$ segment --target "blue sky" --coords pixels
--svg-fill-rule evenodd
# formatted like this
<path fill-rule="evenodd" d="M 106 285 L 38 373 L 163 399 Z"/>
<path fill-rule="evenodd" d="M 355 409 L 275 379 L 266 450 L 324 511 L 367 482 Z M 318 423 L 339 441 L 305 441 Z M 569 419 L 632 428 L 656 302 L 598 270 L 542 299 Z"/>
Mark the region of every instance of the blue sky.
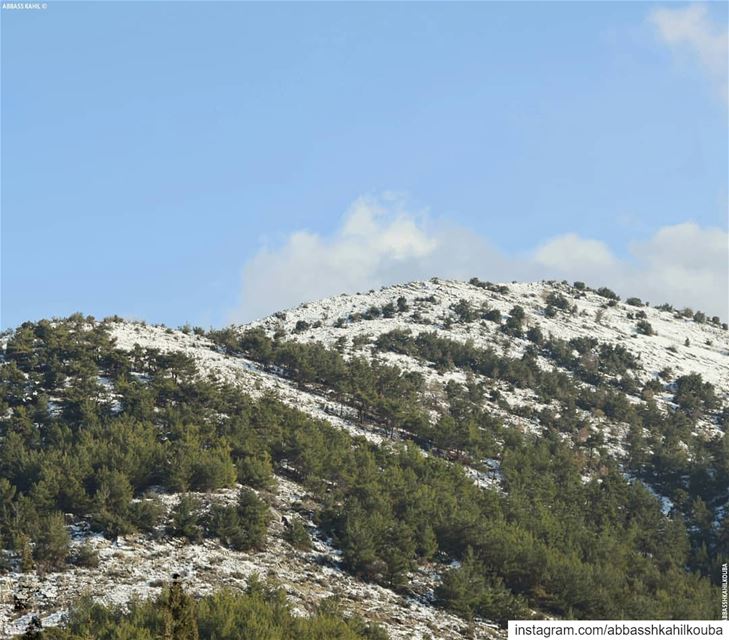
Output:
<path fill-rule="evenodd" d="M 116 313 L 155 322 L 218 325 L 340 289 L 382 285 L 397 276 L 464 275 L 469 268 L 511 279 L 508 265 L 537 263 L 546 271 L 571 271 L 553 258 L 563 238 L 599 243 L 619 271 L 586 263 L 584 273 L 643 283 L 650 292 L 656 278 L 640 265 L 636 247 L 659 254 L 689 228 L 698 244 L 707 240 L 716 259 L 691 276 L 725 284 L 728 187 L 726 65 L 719 60 L 726 46 L 727 4 L 689 5 L 638 3 L 347 3 L 50 3 L 45 11 L 2 11 L 2 326 L 80 311 L 100 317 Z M 339 256 L 353 208 L 367 201 L 371 238 L 377 264 L 347 264 L 348 278 L 330 282 L 321 274 L 346 268 L 332 257 L 313 270 L 292 245 L 304 229 L 310 251 Z M 446 248 L 456 237 L 474 241 L 473 259 L 456 272 L 448 260 L 422 260 L 432 247 Z M 392 246 L 380 241 L 394 229 L 422 236 L 426 244 L 393 258 Z M 687 276 L 674 301 L 701 304 L 716 299 L 715 287 L 692 299 L 695 283 Z M 285 290 L 293 275 L 303 279 Z"/>

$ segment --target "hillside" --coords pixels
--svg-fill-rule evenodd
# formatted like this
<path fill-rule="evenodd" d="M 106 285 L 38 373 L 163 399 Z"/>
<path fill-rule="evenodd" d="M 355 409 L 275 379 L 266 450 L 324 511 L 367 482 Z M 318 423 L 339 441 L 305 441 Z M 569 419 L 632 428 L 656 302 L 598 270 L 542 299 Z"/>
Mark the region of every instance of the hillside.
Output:
<path fill-rule="evenodd" d="M 431 280 L 306 303 L 245 326 L 209 331 L 185 326 L 179 330 L 110 318 L 101 322 L 81 316 L 22 325 L 2 339 L 0 449 L 0 629 L 6 638 L 24 631 L 35 615 L 48 627 L 67 624 L 79 598 L 88 594 L 110 607 L 158 595 L 174 573 L 195 597 L 209 596 L 224 587 L 243 590 L 254 573 L 280 586 L 294 615 L 310 617 L 314 626 L 331 613 L 354 637 L 427 638 L 498 637 L 507 618 L 534 616 L 649 619 L 719 617 L 719 568 L 729 555 L 729 333 L 725 324 L 698 311 L 654 307 L 632 297 L 622 302 L 611 290 L 552 282 L 500 284 Z M 69 620 L 81 629 L 78 609 Z"/>

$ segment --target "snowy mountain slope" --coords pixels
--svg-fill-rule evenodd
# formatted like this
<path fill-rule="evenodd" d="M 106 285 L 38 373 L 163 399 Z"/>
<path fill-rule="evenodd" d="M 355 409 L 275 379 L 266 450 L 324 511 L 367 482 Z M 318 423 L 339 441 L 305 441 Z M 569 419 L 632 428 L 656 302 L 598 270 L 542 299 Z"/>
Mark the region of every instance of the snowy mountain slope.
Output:
<path fill-rule="evenodd" d="M 646 306 L 639 307 L 657 334 L 648 337 L 635 332 L 636 322 L 626 317 L 637 308 L 621 302 L 611 308 L 605 298 L 591 291 L 576 291 L 570 286 L 557 283 L 517 283 L 496 286 L 508 287 L 508 292 L 494 292 L 464 282 L 435 280 L 393 286 L 364 294 L 342 295 L 301 305 L 240 327 L 240 331 L 261 326 L 270 336 L 280 331 L 289 339 L 305 342 L 319 342 L 331 347 L 341 338 L 349 342 L 344 354 L 363 353 L 350 345 L 360 337 L 369 347 L 364 351 L 374 358 L 373 344 L 377 337 L 392 330 L 403 329 L 416 333 L 433 331 L 450 339 L 462 342 L 471 341 L 477 346 L 494 348 L 511 357 L 521 356 L 528 341 L 524 338 L 504 337 L 491 322 L 454 323 L 445 328 L 444 320 L 453 315 L 452 306 L 464 299 L 475 307 L 485 304 L 505 315 L 517 304 L 525 310 L 527 326 L 539 326 L 544 334 L 567 340 L 584 337 L 595 338 L 602 343 L 622 345 L 637 357 L 642 366 L 637 374 L 643 383 L 668 367 L 676 376 L 697 373 L 715 386 L 724 401 L 729 399 L 729 333 L 718 326 L 697 322 Z M 134 344 L 167 352 L 180 351 L 194 358 L 202 371 L 239 384 L 244 391 L 255 396 L 265 392 L 273 392 L 286 402 L 318 418 L 323 418 L 356 434 L 378 442 L 381 436 L 340 417 L 352 411 L 334 401 L 303 390 L 245 358 L 224 356 L 206 337 L 148 325 L 115 323 L 111 332 L 121 349 L 131 349 Z M 462 370 L 437 373 L 429 366 L 408 356 L 390 353 L 378 353 L 378 357 L 405 370 L 417 371 L 440 385 L 451 379 L 463 383 L 468 377 Z M 412 309 L 391 318 L 351 321 L 352 317 L 397 301 L 401 296 Z M 546 296 L 555 291 L 564 295 L 578 308 L 575 314 L 560 312 L 552 318 L 544 314 Z M 507 389 L 501 384 L 501 390 L 513 404 L 540 404 L 535 394 L 526 389 Z M 527 429 L 534 427 L 493 402 L 488 407 L 497 414 Z M 539 366 L 546 369 L 554 368 L 554 364 L 540 357 Z M 656 399 L 668 403 L 671 394 L 664 394 Z"/>
<path fill-rule="evenodd" d="M 619 345 L 636 358 L 640 366 L 630 372 L 640 385 L 625 394 L 629 403 L 642 407 L 648 404 L 641 387 L 657 383 L 651 395 L 663 413 L 675 409 L 673 380 L 694 373 L 713 386 L 720 407 L 729 401 L 729 332 L 718 323 L 673 311 L 662 311 L 637 302 L 618 302 L 590 290 L 552 282 L 495 285 L 432 279 L 306 303 L 233 330 L 238 334 L 262 329 L 268 337 L 308 344 L 321 343 L 350 359 L 356 356 L 397 366 L 402 371 L 419 373 L 425 379 L 420 402 L 434 426 L 448 410 L 447 386 L 451 380 L 459 386 L 480 382 L 485 390 L 480 406 L 509 428 L 539 437 L 551 428 L 544 417 L 551 410 L 558 418 L 563 407 L 528 386 L 521 386 L 458 367 L 438 368 L 423 358 L 377 348 L 377 339 L 391 332 L 427 333 L 517 359 L 531 352 L 539 370 L 565 372 L 578 388 L 591 386 L 542 350 L 537 353 L 525 330 L 539 326 L 542 335 L 567 341 L 580 338 L 596 339 L 600 345 Z M 294 551 L 282 538 L 283 522 L 301 512 L 301 503 L 318 504 L 320 499 L 290 478 L 279 477 L 268 498 L 274 513 L 267 550 L 256 553 L 235 552 L 210 539 L 193 545 L 173 538 L 138 535 L 121 536 L 114 542 L 90 532 L 83 520 L 74 524 L 74 546 L 86 541 L 99 551 L 98 568 L 73 568 L 44 576 L 16 570 L 0 578 L 0 626 L 6 637 L 23 630 L 30 616 L 39 612 L 48 626 L 62 622 L 63 613 L 75 597 L 88 593 L 106 602 L 124 603 L 134 596 L 154 596 L 171 573 L 182 573 L 194 593 L 201 596 L 220 586 L 243 586 L 251 574 L 271 575 L 282 584 L 297 611 L 310 611 L 327 596 L 338 595 L 350 610 L 382 623 L 393 638 L 460 638 L 466 633 L 465 621 L 433 605 L 433 591 L 448 566 L 434 562 L 409 572 L 410 596 L 360 580 L 340 568 L 341 552 L 326 539 L 309 514 L 306 524 L 315 542 L 311 552 Z M 189 355 L 202 378 L 210 376 L 235 385 L 241 392 L 254 398 L 274 396 L 287 405 L 382 448 L 401 440 L 423 441 L 401 429 L 389 432 L 382 424 L 359 417 L 357 408 L 321 385 L 304 383 L 267 364 L 224 350 L 211 334 L 112 320 L 107 328 L 118 349 L 129 354 L 137 348 Z M 584 447 L 590 433 L 600 433 L 604 454 L 623 462 L 629 455 L 629 424 L 599 412 L 578 407 L 574 411 L 585 427 L 559 436 L 576 448 Z M 499 457 L 476 459 L 461 452 L 440 451 L 427 445 L 422 453 L 444 457 L 451 463 L 461 465 L 477 486 L 502 491 Z M 517 306 L 525 311 L 521 336 L 504 332 L 504 322 L 482 319 L 484 309 L 497 310 L 506 320 Z M 724 432 L 716 412 L 699 415 L 691 436 L 706 441 Z M 29 593 L 30 611 L 14 613 L 9 596 L 17 592 Z M 485 638 L 500 634 L 492 622 L 476 619 L 474 637 Z M 207 503 L 231 500 L 231 489 L 199 495 Z M 646 483 L 667 514 L 674 506 L 670 499 Z M 98 379 L 109 401 L 115 401 L 115 386 L 106 378 Z M 170 509 L 180 497 L 162 492 L 155 497 Z M 602 471 L 595 462 L 582 478 L 584 483 Z M 619 386 L 622 376 L 606 374 L 605 378 Z M 638 330 L 641 321 L 649 325 L 651 336 Z"/>
<path fill-rule="evenodd" d="M 719 325 L 694 321 L 692 317 L 680 317 L 678 312 L 663 311 L 647 306 L 638 307 L 621 302 L 614 303 L 593 291 L 576 289 L 564 283 L 547 282 L 492 285 L 489 289 L 463 282 L 434 279 L 426 282 L 414 282 L 359 294 L 338 296 L 300 305 L 240 328 L 261 327 L 270 335 L 283 332 L 287 338 L 303 342 L 320 342 L 332 348 L 339 340 L 346 340 L 345 353 L 376 357 L 410 371 L 418 371 L 438 388 L 451 379 L 464 384 L 469 374 L 459 369 L 437 373 L 430 364 L 406 355 L 375 351 L 374 344 L 378 337 L 394 330 L 410 331 L 414 335 L 431 332 L 462 343 L 471 342 L 477 347 L 492 348 L 508 357 L 520 358 L 529 342 L 525 337 L 503 336 L 497 323 L 484 321 L 454 322 L 453 307 L 465 299 L 475 310 L 483 305 L 507 315 L 517 305 L 525 310 L 525 327 L 539 327 L 544 335 L 568 341 L 577 338 L 593 338 L 604 344 L 622 346 L 637 358 L 640 368 L 635 375 L 641 383 L 656 379 L 661 372 L 669 371 L 674 378 L 695 373 L 714 385 L 723 403 L 729 400 L 729 333 Z M 501 403 L 485 401 L 489 411 L 521 429 L 539 433 L 539 425 L 516 414 L 512 408 L 526 404 L 534 408 L 546 408 L 531 389 L 515 389 L 512 385 L 491 382 L 511 406 L 505 409 Z M 624 452 L 625 429 L 614 422 L 610 424 L 592 416 L 595 427 L 601 424 L 613 453 Z M 357 319 L 370 310 L 396 304 L 398 299 L 404 300 L 409 311 L 394 314 L 389 318 Z M 563 296 L 572 308 L 549 317 L 545 312 L 549 294 Z M 641 311 L 655 333 L 649 336 L 636 331 L 637 319 L 627 317 Z M 669 390 L 654 395 L 660 407 L 673 406 Z M 548 370 L 559 369 L 554 363 L 540 355 L 536 360 L 540 368 Z M 700 420 L 698 424 L 709 435 L 719 433 L 713 422 Z M 628 394 L 629 401 L 641 404 L 640 396 Z M 358 339 L 364 346 L 352 348 Z"/>
<path fill-rule="evenodd" d="M 729 334 L 719 326 L 698 323 L 686 318 L 677 319 L 674 314 L 647 306 L 635 307 L 620 301 L 616 306 L 606 306 L 607 299 L 591 291 L 580 291 L 562 283 L 513 283 L 494 286 L 507 287 L 507 292 L 493 291 L 459 281 L 435 279 L 388 287 L 366 293 L 339 296 L 302 304 L 251 324 L 265 328 L 271 334 L 281 327 L 287 335 L 301 341 L 319 341 L 331 346 L 342 335 L 350 339 L 363 335 L 376 336 L 396 328 L 408 328 L 415 332 L 434 330 L 458 341 L 472 340 L 478 346 L 494 345 L 499 337 L 493 324 L 477 322 L 443 328 L 443 319 L 452 314 L 451 307 L 463 299 L 475 306 L 486 304 L 506 315 L 517 304 L 525 310 L 527 325 L 540 325 L 544 334 L 567 340 L 580 337 L 594 337 L 602 342 L 621 343 L 640 358 L 644 368 L 643 377 L 649 378 L 668 366 L 679 375 L 696 372 L 729 394 Z M 392 317 L 355 322 L 347 321 L 354 314 L 395 302 L 401 297 L 405 298 L 412 311 Z M 552 318 L 545 316 L 546 298 L 552 291 L 564 295 L 577 309 L 576 314 L 559 313 Z M 657 333 L 654 337 L 637 334 L 635 320 L 628 319 L 626 313 L 642 310 Z M 507 353 L 520 356 L 526 340 L 508 340 Z M 303 321 L 310 326 L 296 333 L 295 326 Z M 346 321 L 344 326 L 336 326 L 339 319 Z M 416 310 L 422 319 L 412 319 Z M 427 301 L 433 295 L 436 302 Z"/>

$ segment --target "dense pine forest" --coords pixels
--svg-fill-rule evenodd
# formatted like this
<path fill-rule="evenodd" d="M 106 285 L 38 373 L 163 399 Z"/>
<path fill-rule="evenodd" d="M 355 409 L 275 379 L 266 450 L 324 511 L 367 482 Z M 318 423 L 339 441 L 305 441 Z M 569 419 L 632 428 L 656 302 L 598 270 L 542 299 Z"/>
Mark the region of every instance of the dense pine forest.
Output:
<path fill-rule="evenodd" d="M 116 544 L 128 538 L 217 547 L 255 562 L 278 536 L 292 554 L 312 555 L 321 543 L 331 549 L 330 569 L 457 617 L 468 634 L 495 632 L 510 619 L 548 616 L 593 619 L 718 619 L 721 564 L 729 561 L 729 450 L 727 393 L 695 372 L 650 371 L 630 346 L 592 336 L 558 337 L 533 320 L 534 312 L 508 299 L 509 290 L 472 280 L 473 294 L 505 298 L 502 306 L 457 299 L 435 323 L 427 314 L 440 300 L 386 293 L 388 301 L 342 316 L 324 318 L 336 338 L 317 340 L 315 321 L 281 317 L 255 326 L 220 330 L 154 328 L 160 335 L 195 341 L 212 356 L 241 364 L 254 375 L 273 377 L 296 392 L 321 399 L 325 411 L 315 415 L 267 388 L 247 389 L 206 367 L 189 351 L 138 345 L 121 349 L 115 333 L 128 324 L 115 317 L 100 321 L 82 315 L 25 323 L 4 337 L 0 373 L 0 571 L 17 583 L 23 575 L 49 576 L 98 571 L 106 560 L 98 555 L 99 539 Z M 125 609 L 84 599 L 72 602 L 60 628 L 43 629 L 28 623 L 27 638 L 238 638 L 256 628 L 255 638 L 389 638 L 387 621 L 377 625 L 333 596 L 294 613 L 284 584 L 247 577 L 246 588 L 214 589 L 202 594 L 167 575 L 151 600 L 135 600 Z M 608 313 L 620 312 L 641 340 L 652 340 L 656 313 L 678 322 L 682 312 L 654 309 L 633 298 L 622 304 L 610 290 L 587 292 Z M 537 302 L 545 320 L 570 323 L 585 286 L 556 286 Z M 288 483 L 312 497 L 282 516 L 276 492 Z M 725 335 L 720 322 L 693 314 L 680 320 Z M 489 334 L 489 344 L 460 337 L 471 326 Z M 611 445 L 608 429 L 620 425 L 621 446 Z M 16 595 L 17 616 L 35 609 Z M 539 425 L 538 429 L 514 428 L 513 421 Z M 429 577 L 425 588 L 417 587 L 417 575 Z M 187 635 L 168 635 L 181 623 Z"/>

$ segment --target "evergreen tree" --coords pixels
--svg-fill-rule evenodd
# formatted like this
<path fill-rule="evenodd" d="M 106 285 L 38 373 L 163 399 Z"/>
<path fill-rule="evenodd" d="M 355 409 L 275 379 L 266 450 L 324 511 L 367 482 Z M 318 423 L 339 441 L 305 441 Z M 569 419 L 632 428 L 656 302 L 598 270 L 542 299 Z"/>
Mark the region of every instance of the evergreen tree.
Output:
<path fill-rule="evenodd" d="M 270 517 L 268 507 L 265 502 L 258 497 L 255 492 L 250 489 L 245 488 L 240 491 L 237 509 L 241 524 L 238 531 L 231 540 L 231 547 L 241 550 L 256 549 L 261 550 L 265 546 L 267 527 Z"/>
<path fill-rule="evenodd" d="M 194 600 L 184 591 L 181 581 L 178 576 L 173 576 L 173 580 L 168 589 L 164 603 L 163 615 L 164 623 L 164 640 L 198 640 L 199 638 Z"/>
<path fill-rule="evenodd" d="M 181 496 L 177 505 L 173 508 L 172 513 L 171 521 L 168 529 L 170 534 L 187 538 L 190 542 L 201 542 L 203 535 L 203 530 L 200 523 L 200 516 L 201 504 L 199 500 L 187 494 Z"/>
<path fill-rule="evenodd" d="M 477 612 L 486 584 L 482 568 L 477 561 L 471 547 L 466 550 L 462 563 L 446 572 L 435 592 L 437 602 L 448 609 L 467 619 L 472 619 Z"/>
<path fill-rule="evenodd" d="M 69 553 L 70 536 L 65 526 L 63 515 L 59 513 L 55 513 L 41 519 L 40 527 L 35 536 L 35 545 L 33 551 L 34 560 L 40 565 L 48 569 L 58 569 L 62 567 Z"/>

